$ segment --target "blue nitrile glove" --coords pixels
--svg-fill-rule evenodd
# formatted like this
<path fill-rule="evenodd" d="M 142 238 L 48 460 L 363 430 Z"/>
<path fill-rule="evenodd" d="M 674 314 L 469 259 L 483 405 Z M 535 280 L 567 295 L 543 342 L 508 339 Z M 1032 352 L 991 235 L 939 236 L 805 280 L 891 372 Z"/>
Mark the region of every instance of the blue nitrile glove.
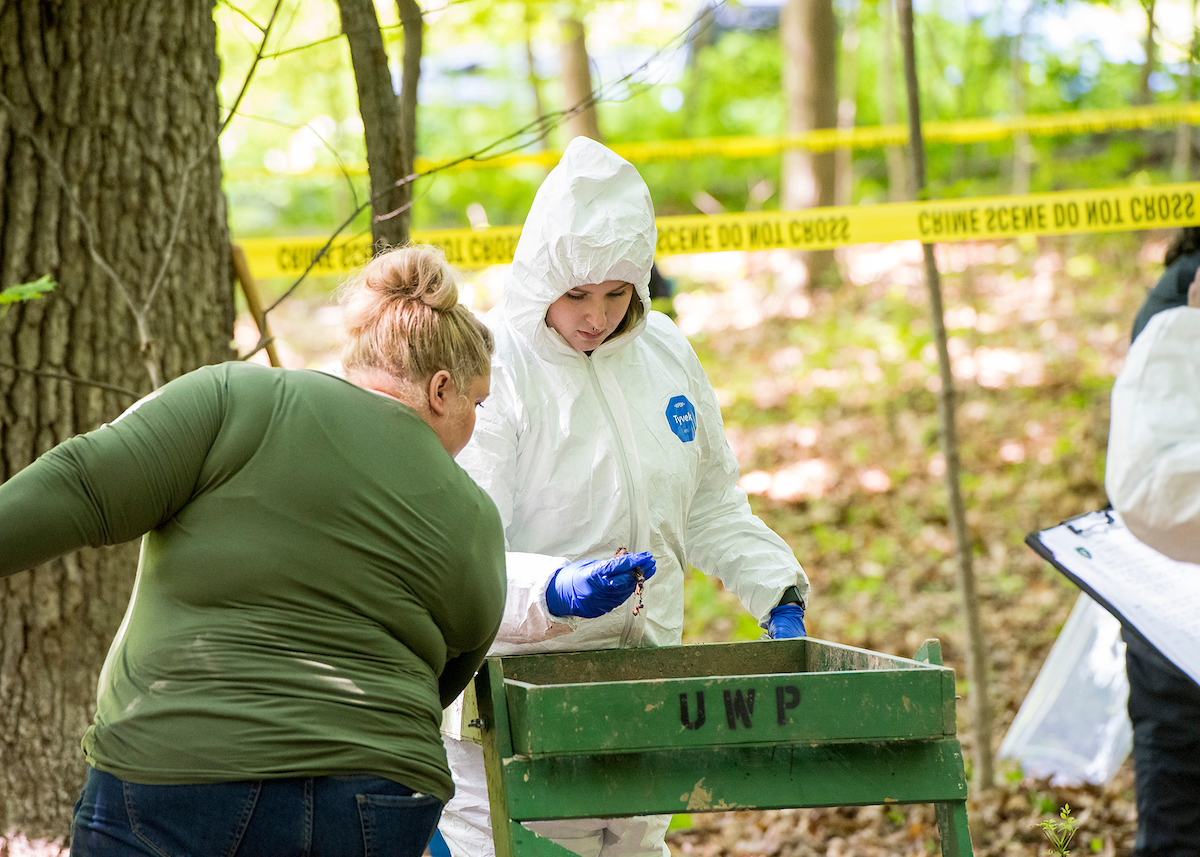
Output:
<path fill-rule="evenodd" d="M 579 560 L 560 567 L 551 578 L 546 591 L 547 605 L 551 614 L 559 616 L 599 617 L 625 602 L 633 593 L 638 583 L 633 571 L 640 568 L 643 580 L 648 580 L 656 571 L 655 563 L 649 551 L 618 556 L 605 560 Z"/>
<path fill-rule="evenodd" d="M 778 605 L 770 611 L 767 626 L 767 634 L 770 639 L 782 639 L 803 637 L 807 636 L 803 620 L 805 612 L 803 606 L 793 603 Z"/>

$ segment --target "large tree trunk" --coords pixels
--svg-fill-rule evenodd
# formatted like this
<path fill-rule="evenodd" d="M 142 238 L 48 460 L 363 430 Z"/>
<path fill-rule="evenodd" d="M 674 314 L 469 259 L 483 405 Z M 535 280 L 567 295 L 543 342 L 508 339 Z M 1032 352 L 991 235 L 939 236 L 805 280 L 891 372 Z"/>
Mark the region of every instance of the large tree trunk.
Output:
<path fill-rule="evenodd" d="M 0 2 L 0 288 L 48 275 L 59 284 L 46 298 L 15 305 L 0 321 L 0 482 L 59 442 L 110 420 L 153 386 L 151 370 L 168 380 L 196 367 L 230 358 L 234 308 L 229 265 L 229 241 L 216 136 L 220 120 L 216 88 L 219 74 L 212 0 L 153 0 L 33 2 Z M 0 581 L 0 853 L 3 832 L 14 828 L 31 836 L 65 836 L 85 770 L 79 742 L 93 714 L 98 671 L 128 601 L 136 561 L 136 544 L 84 551 Z"/>
<path fill-rule="evenodd" d="M 780 28 L 784 51 L 783 83 L 787 115 L 786 125 L 788 133 L 801 133 L 822 128 L 835 128 L 837 121 L 837 29 L 831 0 L 788 0 L 781 13 Z M 783 158 L 783 205 L 786 211 L 833 204 L 835 187 L 835 156 L 833 152 L 814 153 L 806 149 L 792 148 L 785 152 Z M 810 286 L 826 284 L 837 275 L 832 251 L 815 251 L 806 254 Z"/>
<path fill-rule="evenodd" d="M 401 173 L 402 155 L 400 103 L 395 93 L 373 0 L 338 0 L 343 32 L 347 35 L 364 131 L 371 192 L 372 236 L 376 250 L 407 243 L 411 187 L 400 183 L 407 173 Z"/>
<path fill-rule="evenodd" d="M 569 112 L 566 125 L 568 137 L 584 136 L 602 142 L 593 96 L 590 72 L 590 62 L 586 47 L 585 30 L 582 20 L 573 14 L 560 19 L 562 38 L 560 53 L 562 83 L 566 108 Z"/>

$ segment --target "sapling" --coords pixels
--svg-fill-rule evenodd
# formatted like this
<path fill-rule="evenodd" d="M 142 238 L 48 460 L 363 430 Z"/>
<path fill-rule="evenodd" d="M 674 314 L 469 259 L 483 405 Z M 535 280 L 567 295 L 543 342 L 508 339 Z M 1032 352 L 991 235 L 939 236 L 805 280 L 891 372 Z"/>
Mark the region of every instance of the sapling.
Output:
<path fill-rule="evenodd" d="M 1053 819 L 1045 820 L 1039 823 L 1044 833 L 1051 843 L 1051 854 L 1055 857 L 1066 857 L 1069 853 L 1069 844 L 1080 823 L 1070 815 L 1069 803 L 1065 803 L 1060 813 L 1061 821 Z"/>

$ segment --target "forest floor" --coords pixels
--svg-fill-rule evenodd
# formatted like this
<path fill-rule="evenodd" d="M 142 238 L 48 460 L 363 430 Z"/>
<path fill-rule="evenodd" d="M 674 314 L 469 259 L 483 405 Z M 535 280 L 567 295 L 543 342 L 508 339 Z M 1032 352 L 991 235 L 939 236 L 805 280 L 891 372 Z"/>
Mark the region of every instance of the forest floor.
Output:
<path fill-rule="evenodd" d="M 804 288 L 802 268 L 788 252 L 664 258 L 661 269 L 674 282 L 677 322 L 692 341 L 718 391 L 730 439 L 755 511 L 789 542 L 812 580 L 807 632 L 813 637 L 910 658 L 924 639 L 937 636 L 959 680 L 958 733 L 970 771 L 975 753 L 961 604 L 938 437 L 937 372 L 919 244 L 852 247 L 838 257 L 843 286 L 818 292 Z M 938 246 L 937 250 L 957 391 L 963 485 L 988 659 L 993 752 L 998 748 L 1078 595 L 1078 590 L 1023 543 L 1027 534 L 1104 505 L 1103 474 L 1110 386 L 1122 363 L 1135 311 L 1160 272 L 1167 233 L 1122 234 Z M 865 857 L 940 853 L 931 805 L 718 813 L 678 818 L 667 838 L 673 857 Z M 1049 854 L 1041 823 L 1057 819 L 1064 804 L 1079 823 L 1072 854 L 1131 855 L 1136 824 L 1130 761 L 1105 785 L 1065 786 L 1028 778 L 1012 760 L 997 760 L 996 786 L 971 790 L 967 809 L 976 857 Z M 271 320 L 285 366 L 328 366 L 341 315 L 318 283 L 278 307 Z M 693 572 L 688 591 L 685 643 L 757 638 L 761 631 L 720 583 Z M 472 276 L 465 293 L 478 309 L 495 303 L 500 275 L 491 271 Z M 57 845 L 0 839 L 0 857 L 58 855 Z M 237 336 L 244 349 L 257 335 L 244 319 Z"/>
<path fill-rule="evenodd" d="M 788 253 L 728 259 L 725 269 L 715 256 L 663 261 L 676 283 L 678 322 L 692 340 L 720 396 L 730 438 L 755 510 L 791 544 L 813 583 L 807 632 L 817 638 L 911 658 L 925 637 L 938 637 L 959 683 L 958 732 L 970 772 L 975 751 L 957 566 L 950 534 L 935 392 L 940 388 L 918 244 L 852 248 L 840 260 L 843 288 L 819 293 L 796 288 L 797 270 Z M 948 244 L 937 247 L 956 388 L 963 487 L 988 658 L 993 751 L 997 750 L 1079 594 L 1077 589 L 1023 543 L 1027 534 L 1104 505 L 1103 474 L 1111 384 L 1123 361 L 1133 315 L 1160 272 L 1167 234 L 1123 234 L 995 244 Z M 673 829 L 667 838 L 674 857 L 787 857 L 940 853 L 934 812 L 927 806 L 805 809 L 691 816 L 691 828 Z M 1079 823 L 1072 854 L 1130 855 L 1136 829 L 1132 768 L 1128 759 L 1107 784 L 1068 786 L 1027 778 L 1013 760 L 997 760 L 995 786 L 971 790 L 967 811 L 976 856 L 1049 854 L 1041 822 L 1057 821 L 1064 804 Z M 755 638 L 759 631 L 730 595 L 697 573 L 690 584 L 686 642 Z"/>

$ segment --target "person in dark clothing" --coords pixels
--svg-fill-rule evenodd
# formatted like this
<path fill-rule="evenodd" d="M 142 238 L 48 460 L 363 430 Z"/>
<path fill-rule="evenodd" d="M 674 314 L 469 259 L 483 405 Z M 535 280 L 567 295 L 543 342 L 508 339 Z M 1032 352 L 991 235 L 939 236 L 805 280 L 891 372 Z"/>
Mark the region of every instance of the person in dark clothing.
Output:
<path fill-rule="evenodd" d="M 1163 310 L 1188 304 L 1189 288 L 1195 279 L 1200 265 L 1200 226 L 1183 227 L 1169 245 L 1164 257 L 1165 270 L 1142 304 L 1134 320 L 1131 339 L 1136 339 L 1151 317 Z"/>
<path fill-rule="evenodd" d="M 1200 686 L 1138 635 L 1123 630 L 1122 635 L 1126 645 L 1126 664 L 1129 686 L 1128 710 L 1134 729 L 1133 751 L 1138 824 L 1134 857 L 1181 857 L 1200 853 Z"/>
<path fill-rule="evenodd" d="M 662 275 L 656 264 L 652 263 L 648 287 L 650 295 L 652 301 L 659 298 L 670 298 L 672 295 L 672 287 L 671 282 Z"/>
<path fill-rule="evenodd" d="M 1137 634 L 1123 629 L 1129 687 L 1128 709 L 1134 732 L 1133 752 L 1138 823 L 1134 857 L 1179 857 L 1200 855 L 1200 746 L 1200 685 Z M 1200 227 L 1185 227 L 1170 244 L 1164 258 L 1166 269 L 1145 300 L 1134 321 L 1132 337 L 1135 341 L 1152 317 L 1162 311 L 1189 305 L 1189 290 L 1200 303 L 1200 287 L 1193 287 L 1200 266 Z"/>

